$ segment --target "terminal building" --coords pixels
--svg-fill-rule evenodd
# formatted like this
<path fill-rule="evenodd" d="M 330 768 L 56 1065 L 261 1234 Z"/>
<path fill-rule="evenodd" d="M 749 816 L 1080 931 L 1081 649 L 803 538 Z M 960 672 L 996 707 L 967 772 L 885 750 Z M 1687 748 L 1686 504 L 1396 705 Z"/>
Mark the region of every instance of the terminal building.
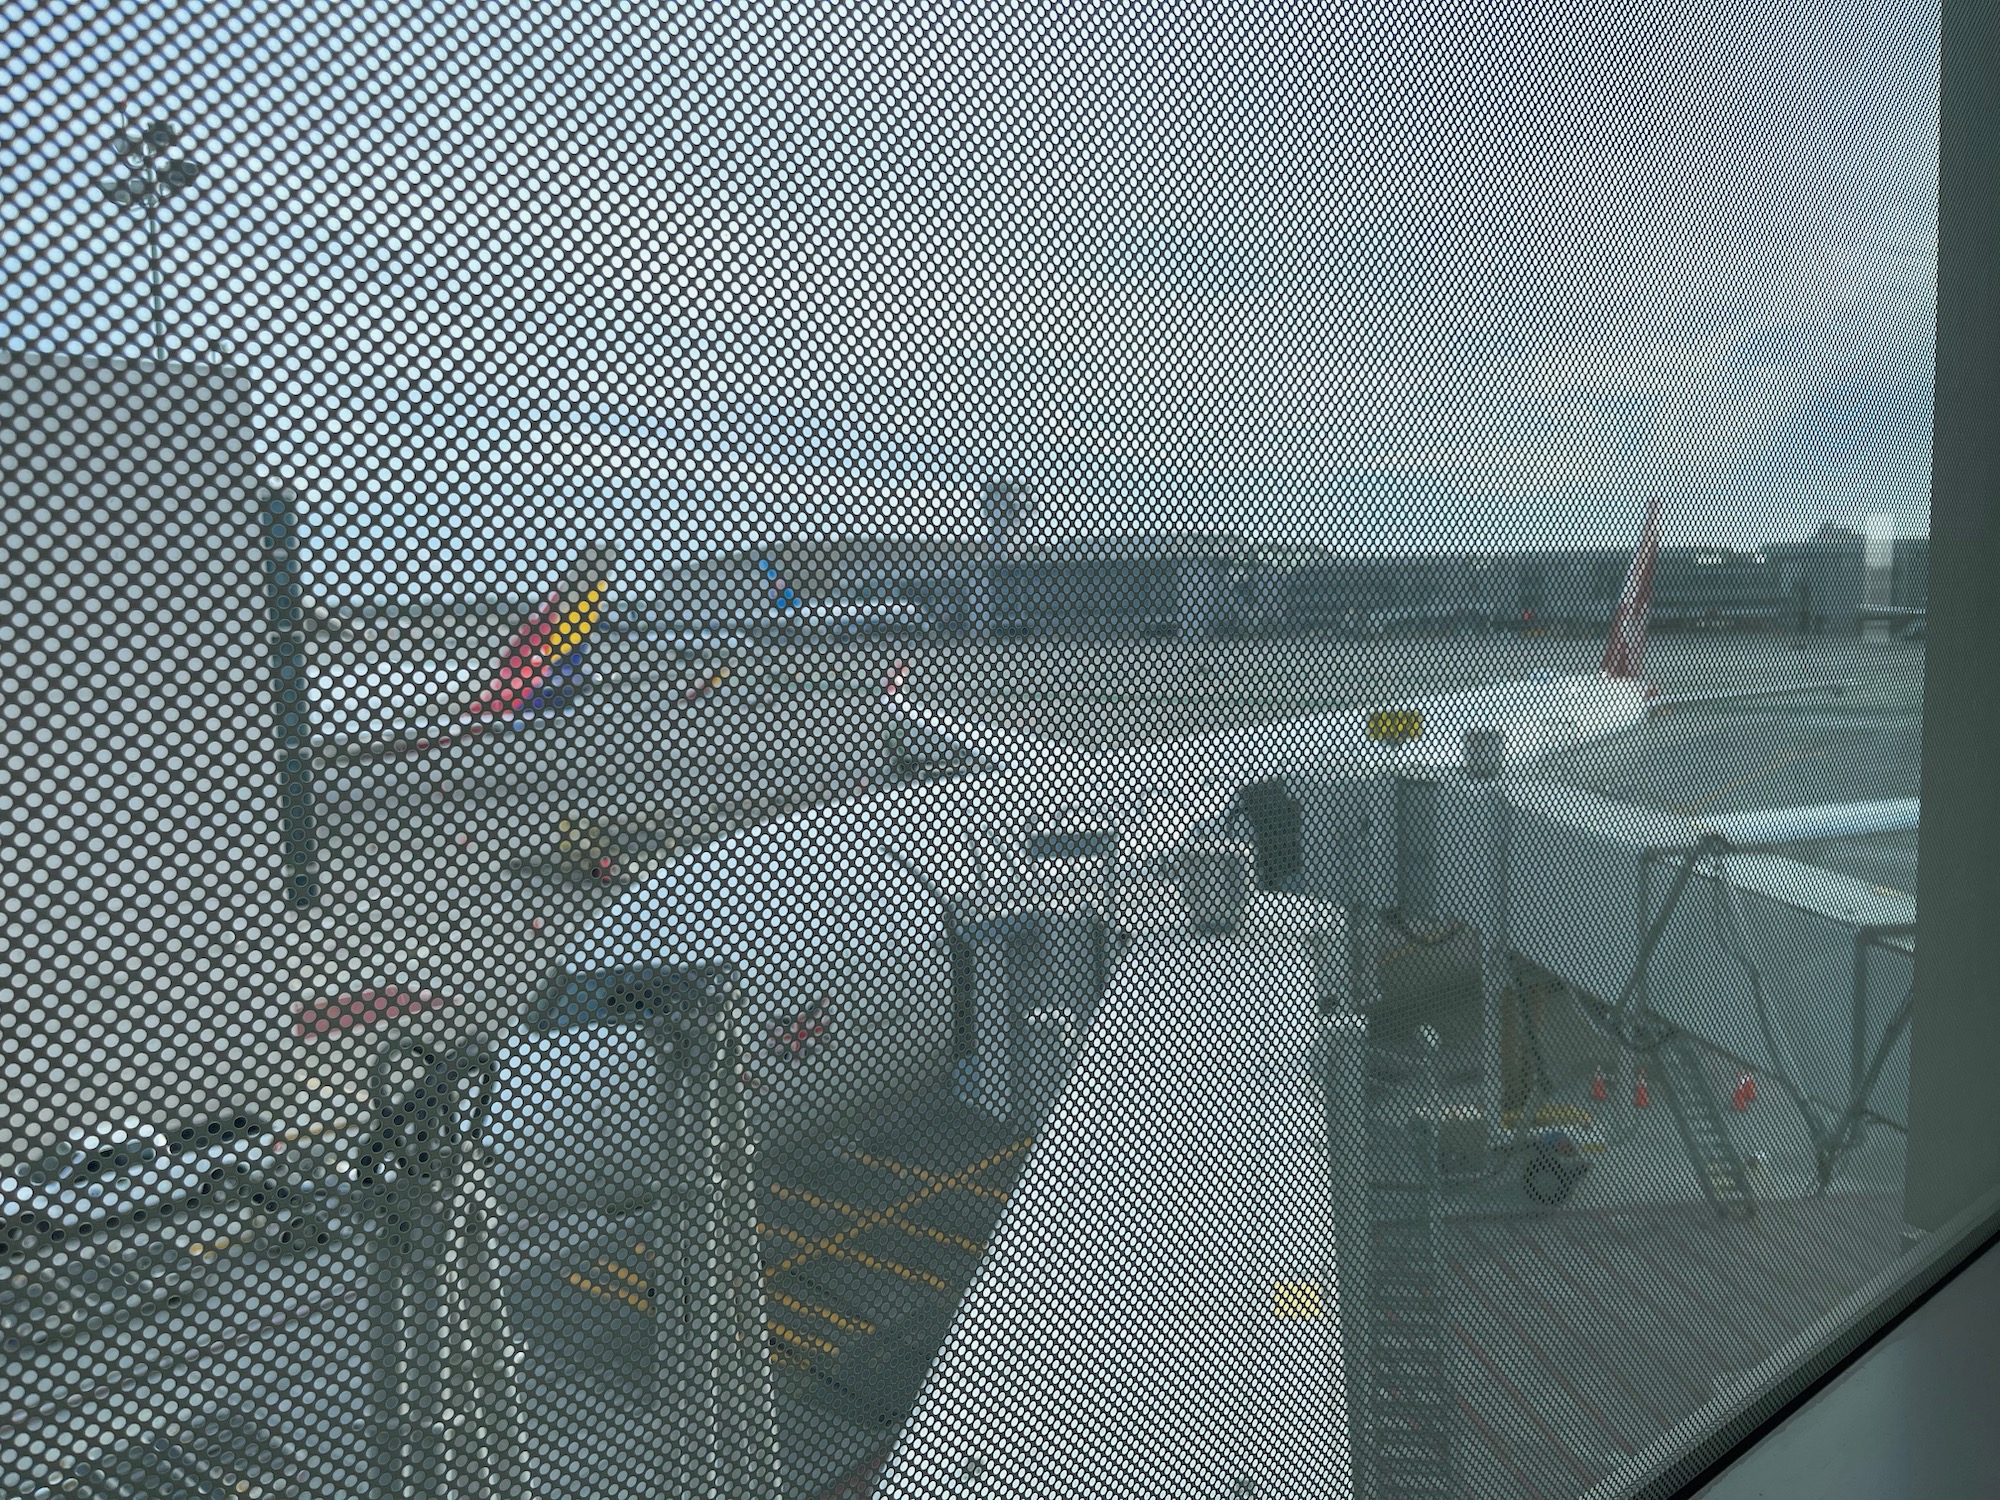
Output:
<path fill-rule="evenodd" d="M 742 630 L 777 624 L 769 576 L 779 575 L 801 598 L 842 606 L 854 631 L 908 629 L 1017 638 L 1080 636 L 1189 639 L 1326 634 L 1363 638 L 1455 632 L 1601 633 L 1607 629 L 1629 562 L 1629 551 L 1533 549 L 1497 554 L 1349 557 L 1316 547 L 1261 545 L 1219 534 L 1073 540 L 1063 546 L 998 550 L 921 539 L 867 538 L 781 546 L 766 554 L 725 556 L 679 566 L 633 607 L 633 621 L 677 628 Z M 1928 540 L 1896 538 L 1889 567 L 1870 567 L 1862 531 L 1826 523 L 1810 539 L 1741 550 L 1712 545 L 1661 549 L 1652 602 L 1655 627 L 1853 634 L 1871 606 L 1920 612 L 1927 598 Z"/>

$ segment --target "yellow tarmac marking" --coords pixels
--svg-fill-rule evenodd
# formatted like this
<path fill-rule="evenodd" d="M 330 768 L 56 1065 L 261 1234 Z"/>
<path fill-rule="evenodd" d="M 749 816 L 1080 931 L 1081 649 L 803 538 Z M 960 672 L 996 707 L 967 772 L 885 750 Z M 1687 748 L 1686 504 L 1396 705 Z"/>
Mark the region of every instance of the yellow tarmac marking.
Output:
<path fill-rule="evenodd" d="M 896 1175 L 911 1177 L 930 1184 L 939 1180 L 934 1175 L 917 1168 L 910 1167 L 886 1158 L 879 1158 L 863 1153 L 853 1153 L 854 1159 L 866 1165 L 888 1170 Z M 1009 1194 L 972 1182 L 953 1182 L 948 1185 L 979 1196 L 992 1198 L 1004 1204 L 1009 1200 Z M 975 1171 L 1003 1159 L 1032 1144 L 1032 1136 L 1007 1148 L 999 1155 L 971 1170 Z"/>
<path fill-rule="evenodd" d="M 962 1249 L 976 1256 L 983 1255 L 986 1248 L 984 1244 L 928 1226 L 902 1221 L 898 1224 L 905 1232 L 918 1237 L 926 1237 L 947 1245 Z"/>
<path fill-rule="evenodd" d="M 838 1234 L 815 1241 L 793 1231 L 759 1226 L 759 1233 L 773 1233 L 799 1244 L 805 1252 L 765 1269 L 767 1279 L 803 1264 L 817 1254 L 846 1254 L 842 1247 L 849 1241 L 877 1227 L 899 1222 L 902 1214 L 919 1203 L 942 1192 L 970 1186 L 977 1174 L 1020 1153 L 1032 1144 L 1032 1138 L 1025 1138 L 978 1162 L 951 1177 L 939 1179 L 913 1169 L 890 1167 L 902 1175 L 914 1176 L 926 1186 L 890 1207 L 864 1214 Z M 952 1289 L 940 1280 L 925 1273 L 909 1273 L 948 1292 Z M 857 1255 L 850 1258 L 867 1262 Z M 870 1158 L 857 1158 L 875 1164 Z"/>
<path fill-rule="evenodd" d="M 823 1242 L 814 1241 L 804 1234 L 785 1226 L 775 1226 L 760 1222 L 756 1228 L 760 1235 L 782 1238 L 800 1246 L 815 1247 Z M 776 1273 L 773 1269 L 767 1268 L 765 1273 L 767 1277 Z"/>
<path fill-rule="evenodd" d="M 648 1274 L 622 1265 L 607 1256 L 595 1260 L 592 1270 L 625 1285 L 618 1286 L 579 1272 L 570 1272 L 566 1279 L 569 1284 L 590 1294 L 619 1301 L 646 1315 L 651 1315 L 653 1306 L 650 1296 L 651 1282 Z M 649 1262 L 655 1258 L 643 1242 L 634 1242 L 631 1247 L 632 1253 Z"/>
<path fill-rule="evenodd" d="M 808 1191 L 791 1189 L 780 1183 L 770 1183 L 769 1190 L 772 1194 L 784 1200 L 801 1202 L 815 1208 L 838 1213 L 844 1216 L 857 1219 L 863 1216 L 866 1211 L 840 1201 L 824 1199 Z"/>
<path fill-rule="evenodd" d="M 837 1357 L 840 1352 L 839 1347 L 830 1342 L 812 1335 L 798 1333 L 781 1324 L 767 1321 L 767 1329 L 781 1338 L 795 1345 Z"/>
<path fill-rule="evenodd" d="M 651 1315 L 654 1306 L 649 1298 L 620 1286 L 602 1284 L 578 1272 L 571 1272 L 566 1279 L 569 1284 L 590 1294 L 618 1301 L 646 1315 Z"/>
<path fill-rule="evenodd" d="M 870 1269 L 880 1270 L 906 1280 L 927 1284 L 948 1295 L 956 1295 L 956 1289 L 935 1275 L 837 1243 L 844 1235 L 830 1240 L 815 1241 L 789 1228 L 758 1223 L 759 1234 L 785 1239 L 802 1247 L 805 1252 L 763 1272 L 766 1279 L 772 1278 L 789 1269 L 794 1269 L 820 1254 L 853 1261 Z"/>
<path fill-rule="evenodd" d="M 827 1308 L 804 1303 L 775 1288 L 766 1290 L 766 1296 L 779 1304 L 804 1315 L 819 1317 L 841 1331 L 869 1335 L 874 1334 L 877 1330 L 875 1325 L 863 1319 L 846 1317 Z"/>
<path fill-rule="evenodd" d="M 772 1183 L 769 1190 L 778 1198 L 801 1202 L 857 1220 L 863 1217 L 867 1211 L 838 1200 L 822 1199 L 812 1193 L 789 1189 L 780 1184 Z M 961 1248 L 975 1255 L 983 1255 L 986 1248 L 984 1244 L 925 1225 L 917 1224 L 899 1218 L 895 1222 L 904 1232 Z M 1005 1195 L 995 1194 L 1004 1200 Z"/>
<path fill-rule="evenodd" d="M 610 1260 L 606 1259 L 597 1262 L 597 1267 L 628 1283 L 645 1291 L 650 1289 L 649 1279 Z"/>
<path fill-rule="evenodd" d="M 884 1271 L 906 1280 L 926 1284 L 948 1296 L 956 1296 L 958 1289 L 934 1274 L 909 1267 L 883 1257 L 874 1257 L 859 1251 L 843 1250 L 839 1254 L 871 1269 Z"/>

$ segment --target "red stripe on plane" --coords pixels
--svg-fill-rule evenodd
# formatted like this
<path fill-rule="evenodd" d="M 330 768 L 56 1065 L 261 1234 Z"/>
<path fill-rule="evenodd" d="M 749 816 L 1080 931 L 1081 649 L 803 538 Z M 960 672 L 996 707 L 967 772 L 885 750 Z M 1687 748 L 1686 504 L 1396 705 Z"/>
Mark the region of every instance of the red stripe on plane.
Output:
<path fill-rule="evenodd" d="M 1660 502 L 1657 496 L 1650 500 L 1640 543 L 1631 565 L 1613 620 L 1601 669 L 1607 677 L 1635 680 L 1639 679 L 1651 604 L 1659 539 Z"/>

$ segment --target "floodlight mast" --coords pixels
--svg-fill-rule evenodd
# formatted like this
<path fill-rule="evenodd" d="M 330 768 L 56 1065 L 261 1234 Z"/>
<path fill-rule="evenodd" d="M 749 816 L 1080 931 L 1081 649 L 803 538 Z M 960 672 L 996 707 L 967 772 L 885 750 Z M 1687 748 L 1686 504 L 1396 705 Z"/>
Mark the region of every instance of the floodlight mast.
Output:
<path fill-rule="evenodd" d="M 114 207 L 143 214 L 147 245 L 149 302 L 154 360 L 163 360 L 166 309 L 160 250 L 160 210 L 172 196 L 194 185 L 202 175 L 200 165 L 190 159 L 169 155 L 182 136 L 178 126 L 168 121 L 156 121 L 139 130 L 122 129 L 112 142 L 112 151 L 126 166 L 125 175 L 105 179 L 101 187 Z"/>

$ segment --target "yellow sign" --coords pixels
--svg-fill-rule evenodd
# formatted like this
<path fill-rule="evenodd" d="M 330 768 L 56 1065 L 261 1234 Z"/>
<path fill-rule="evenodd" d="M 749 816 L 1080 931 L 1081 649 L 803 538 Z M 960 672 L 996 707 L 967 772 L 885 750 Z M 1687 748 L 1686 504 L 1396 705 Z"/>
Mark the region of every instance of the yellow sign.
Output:
<path fill-rule="evenodd" d="M 1367 728 L 1370 738 L 1383 743 L 1398 745 L 1415 740 L 1423 731 L 1422 715 L 1415 710 L 1381 710 L 1368 715 Z"/>
<path fill-rule="evenodd" d="M 1284 1282 L 1274 1283 L 1274 1316 L 1280 1319 L 1299 1320 L 1316 1320 L 1322 1317 L 1321 1289 L 1317 1282 Z"/>

